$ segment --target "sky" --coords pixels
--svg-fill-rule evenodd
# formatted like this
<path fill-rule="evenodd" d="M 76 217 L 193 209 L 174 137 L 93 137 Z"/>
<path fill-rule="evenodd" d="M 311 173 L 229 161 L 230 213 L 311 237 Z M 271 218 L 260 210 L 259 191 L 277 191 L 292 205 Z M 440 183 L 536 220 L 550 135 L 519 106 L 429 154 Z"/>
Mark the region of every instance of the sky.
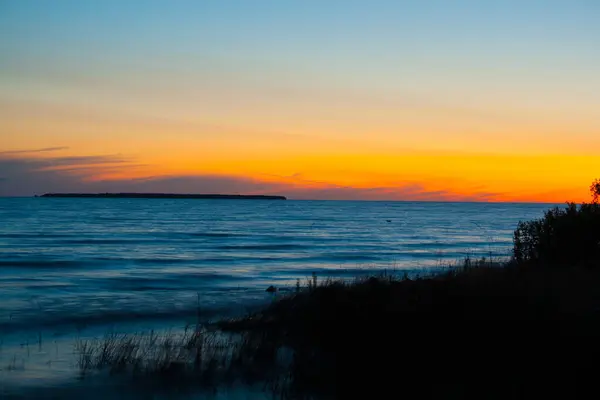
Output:
<path fill-rule="evenodd" d="M 380 1 L 376 0 L 142 0 L 0 0 L 0 196 L 27 196 L 49 192 L 99 192 L 116 191 L 200 193 L 280 194 L 297 199 L 562 202 L 589 200 L 588 186 L 600 173 L 600 4 L 595 0 Z"/>

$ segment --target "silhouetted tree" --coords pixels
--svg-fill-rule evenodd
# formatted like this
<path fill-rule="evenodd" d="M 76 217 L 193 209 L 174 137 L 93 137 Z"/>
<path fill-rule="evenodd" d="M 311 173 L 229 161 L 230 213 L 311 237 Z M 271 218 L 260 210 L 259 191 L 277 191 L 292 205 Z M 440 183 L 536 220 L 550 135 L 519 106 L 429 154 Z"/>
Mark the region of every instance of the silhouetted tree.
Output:
<path fill-rule="evenodd" d="M 567 203 L 567 207 L 563 209 L 556 207 L 547 211 L 543 218 L 519 223 L 514 233 L 514 242 L 513 255 L 516 262 L 531 262 L 546 266 L 570 266 L 575 265 L 600 266 L 600 205 L 598 201 L 600 197 L 600 180 L 596 179 L 591 186 L 592 202 L 579 205 L 572 203 Z"/>
<path fill-rule="evenodd" d="M 597 204 L 599 202 L 600 198 L 600 179 L 597 179 L 591 184 L 590 189 L 593 198 L 592 202 Z"/>

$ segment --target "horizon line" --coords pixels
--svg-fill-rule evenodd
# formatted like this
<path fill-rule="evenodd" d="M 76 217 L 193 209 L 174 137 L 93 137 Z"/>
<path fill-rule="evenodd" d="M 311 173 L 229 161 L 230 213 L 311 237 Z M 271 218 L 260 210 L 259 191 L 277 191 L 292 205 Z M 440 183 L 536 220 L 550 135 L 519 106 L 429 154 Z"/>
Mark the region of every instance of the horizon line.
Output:
<path fill-rule="evenodd" d="M 537 204 L 560 205 L 569 203 L 569 201 L 564 201 L 559 203 L 555 202 L 537 201 L 499 201 L 477 200 L 419 200 L 397 199 L 330 199 L 308 198 L 295 198 L 277 194 L 246 195 L 236 194 L 218 194 L 224 196 L 280 196 L 284 197 L 289 201 L 312 201 L 335 202 L 392 202 L 415 203 L 452 203 L 481 204 Z M 0 199 L 35 198 L 76 198 L 78 197 L 68 197 L 36 195 L 0 195 Z M 91 195 L 98 194 L 102 195 L 106 193 L 80 193 L 84 196 L 78 198 L 93 198 L 85 195 Z M 158 193 L 134 193 L 141 196 L 146 195 L 155 195 Z M 176 193 L 159 193 L 166 195 L 189 195 Z M 151 198 L 146 198 L 140 197 L 140 199 L 153 199 Z M 106 192 L 109 194 L 119 194 L 117 193 Z M 579 201 L 574 203 L 581 204 Z M 122 193 L 125 194 L 132 194 L 130 193 Z M 103 198 L 99 196 L 98 198 Z"/>

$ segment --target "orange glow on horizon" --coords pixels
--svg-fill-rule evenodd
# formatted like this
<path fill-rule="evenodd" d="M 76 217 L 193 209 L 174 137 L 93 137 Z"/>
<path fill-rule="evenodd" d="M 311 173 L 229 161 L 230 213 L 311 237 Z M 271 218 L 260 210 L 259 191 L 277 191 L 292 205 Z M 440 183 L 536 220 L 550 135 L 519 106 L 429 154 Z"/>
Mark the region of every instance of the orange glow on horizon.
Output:
<path fill-rule="evenodd" d="M 293 198 L 296 190 L 313 191 L 335 188 L 371 192 L 367 199 L 378 200 L 436 200 L 429 193 L 440 193 L 439 200 L 458 201 L 534 202 L 561 203 L 567 201 L 589 201 L 588 185 L 594 178 L 592 171 L 600 164 L 600 157 L 556 155 L 535 156 L 449 153 L 406 152 L 395 155 L 387 154 L 328 155 L 285 157 L 280 156 L 240 159 L 225 157 L 218 159 L 198 159 L 189 157 L 146 159 L 136 159 L 132 166 L 113 169 L 111 165 L 104 166 L 86 178 L 90 180 L 118 180 L 141 179 L 149 177 L 187 177 L 202 176 L 231 177 L 265 183 L 279 194 L 287 195 Z M 420 192 L 407 196 L 403 189 L 408 186 L 419 186 Z"/>
<path fill-rule="evenodd" d="M 0 44 L 6 53 L 0 71 L 0 195 L 28 195 L 43 189 L 111 190 L 132 187 L 141 190 L 276 192 L 293 198 L 358 199 L 581 202 L 589 199 L 587 187 L 600 173 L 600 139 L 598 63 L 600 59 L 598 9 L 593 2 L 560 2 L 556 4 L 516 4 L 469 6 L 392 2 L 377 7 L 366 1 L 341 10 L 331 2 L 291 2 L 248 9 L 214 2 L 209 8 L 200 1 L 180 7 L 167 5 L 145 8 L 105 5 L 100 9 L 41 3 L 34 7 L 15 0 L 6 10 Z"/>

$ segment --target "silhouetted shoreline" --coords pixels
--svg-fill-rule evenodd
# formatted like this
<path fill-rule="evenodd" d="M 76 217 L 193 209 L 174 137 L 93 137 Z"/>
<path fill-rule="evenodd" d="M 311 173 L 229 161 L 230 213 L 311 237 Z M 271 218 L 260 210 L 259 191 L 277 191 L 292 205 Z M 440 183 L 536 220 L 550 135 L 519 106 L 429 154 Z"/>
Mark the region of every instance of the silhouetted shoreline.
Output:
<path fill-rule="evenodd" d="M 108 370 L 110 374 L 127 372 L 133 377 L 143 377 L 141 388 L 178 389 L 185 385 L 211 390 L 240 382 L 252 388 L 258 383 L 275 398 L 289 399 L 407 398 L 416 399 L 466 399 L 587 398 L 596 387 L 600 349 L 600 179 L 591 184 L 592 202 L 550 209 L 541 218 L 519 223 L 514 233 L 513 257 L 505 263 L 487 259 L 465 259 L 461 265 L 423 275 L 386 273 L 349 280 L 327 278 L 320 281 L 315 272 L 304 284 L 298 279 L 295 290 L 279 296 L 275 285 L 265 289 L 274 298 L 267 306 L 244 316 L 204 324 L 200 321 L 183 335 L 112 335 L 101 341 L 81 341 L 77 345 L 78 363 L 82 375 L 94 370 Z"/>
<path fill-rule="evenodd" d="M 239 195 L 217 194 L 183 194 L 161 193 L 47 193 L 40 196 L 41 197 L 75 198 L 135 198 L 150 199 L 154 198 L 167 199 L 233 199 L 256 200 L 287 200 L 286 196 L 268 195 Z"/>

